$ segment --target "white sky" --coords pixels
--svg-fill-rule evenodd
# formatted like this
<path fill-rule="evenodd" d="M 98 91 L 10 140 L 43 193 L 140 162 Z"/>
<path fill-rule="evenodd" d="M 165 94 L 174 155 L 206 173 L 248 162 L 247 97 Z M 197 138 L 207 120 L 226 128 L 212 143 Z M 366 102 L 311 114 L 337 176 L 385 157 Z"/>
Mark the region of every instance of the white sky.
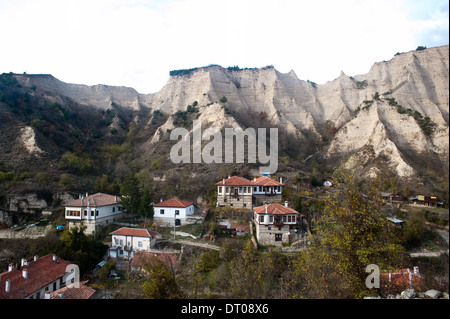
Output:
<path fill-rule="evenodd" d="M 416 49 L 419 45 L 431 47 L 449 44 L 449 6 L 447 0 L 231 0 L 220 1 L 211 0 L 0 0 L 0 72 L 31 73 L 48 73 L 65 82 L 91 85 L 98 84 L 129 86 L 141 93 L 158 92 L 168 80 L 170 70 L 190 68 L 216 64 L 226 67 L 236 65 L 242 68 L 272 65 L 282 73 L 294 70 L 300 79 L 313 81 L 320 84 L 337 78 L 342 69 L 348 76 L 367 73 L 373 63 L 390 59 L 397 53 Z"/>

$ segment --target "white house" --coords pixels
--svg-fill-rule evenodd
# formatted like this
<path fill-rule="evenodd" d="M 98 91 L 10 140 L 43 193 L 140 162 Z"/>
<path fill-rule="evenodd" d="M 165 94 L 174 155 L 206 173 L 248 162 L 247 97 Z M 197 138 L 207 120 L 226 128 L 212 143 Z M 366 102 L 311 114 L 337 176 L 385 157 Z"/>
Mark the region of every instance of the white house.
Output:
<path fill-rule="evenodd" d="M 149 231 L 146 229 L 139 229 L 133 228 L 123 227 L 111 233 L 112 237 L 112 242 L 111 246 L 108 250 L 110 257 L 115 258 L 123 258 L 132 259 L 137 251 L 147 251 L 154 247 L 156 242 L 157 232 Z"/>
<path fill-rule="evenodd" d="M 0 273 L 0 300 L 5 299 L 44 299 L 47 292 L 53 292 L 73 282 L 69 278 L 76 279 L 70 275 L 71 262 L 64 260 L 53 254 L 48 254 L 42 257 L 34 256 L 33 260 L 22 259 L 20 265 L 10 264 L 7 271 Z"/>
<path fill-rule="evenodd" d="M 69 229 L 75 225 L 87 225 L 86 233 L 94 233 L 97 226 L 101 226 L 115 221 L 124 214 L 121 204 L 121 199 L 117 196 L 100 193 L 89 195 L 86 192 L 86 196 L 81 196 L 77 199 L 70 202 L 65 205 L 65 218 L 69 223 Z"/>
<path fill-rule="evenodd" d="M 171 225 L 184 222 L 190 215 L 194 215 L 194 204 L 191 202 L 175 199 L 171 199 L 162 201 L 153 205 L 154 209 L 154 220 L 158 220 L 164 223 Z"/>

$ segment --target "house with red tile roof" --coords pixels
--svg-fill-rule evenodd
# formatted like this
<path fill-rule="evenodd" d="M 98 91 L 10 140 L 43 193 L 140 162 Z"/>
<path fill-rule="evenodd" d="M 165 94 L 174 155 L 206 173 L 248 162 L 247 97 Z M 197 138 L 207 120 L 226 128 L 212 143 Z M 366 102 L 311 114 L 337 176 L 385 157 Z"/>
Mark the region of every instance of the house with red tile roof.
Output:
<path fill-rule="evenodd" d="M 140 251 L 136 253 L 136 254 L 130 263 L 130 266 L 132 270 L 144 271 L 145 266 L 150 266 L 150 267 L 154 266 L 155 262 L 159 261 L 167 265 L 172 271 L 176 270 L 179 266 L 181 261 L 181 251 L 173 250 L 153 250 L 149 251 Z"/>
<path fill-rule="evenodd" d="M 232 176 L 216 183 L 217 189 L 217 205 L 221 207 L 227 207 L 251 209 L 255 206 L 261 205 L 265 202 L 270 203 L 282 201 L 282 189 L 284 185 L 281 178 L 279 182 L 267 176 L 263 176 L 250 180 L 237 176 Z"/>
<path fill-rule="evenodd" d="M 132 259 L 136 252 L 149 250 L 155 246 L 157 237 L 160 235 L 156 232 L 145 229 L 123 227 L 110 233 L 112 237 L 112 241 L 111 245 L 108 250 L 108 253 L 111 258 L 119 258 Z"/>
<path fill-rule="evenodd" d="M 277 204 L 267 204 L 253 208 L 253 218 L 256 230 L 256 239 L 260 245 L 270 245 L 281 246 L 282 244 L 291 243 L 299 239 L 304 235 L 301 230 L 303 229 L 304 221 L 304 216 L 292 208 L 289 208 L 286 201 L 285 205 Z"/>
<path fill-rule="evenodd" d="M 180 224 L 185 223 L 188 217 L 194 215 L 195 211 L 194 203 L 174 198 L 175 199 L 161 200 L 160 202 L 153 205 L 154 211 L 154 220 L 159 221 L 162 223 L 169 225 Z"/>
<path fill-rule="evenodd" d="M 69 228 L 76 226 L 80 227 L 82 225 L 87 226 L 85 232 L 89 234 L 95 232 L 96 228 L 103 226 L 109 223 L 112 223 L 122 216 L 124 212 L 121 203 L 120 197 L 102 193 L 98 193 L 91 195 L 85 194 L 87 195 L 80 195 L 78 199 L 72 201 L 65 204 L 65 218 L 69 223 Z"/>
<path fill-rule="evenodd" d="M 419 267 L 415 266 L 412 270 L 409 268 L 400 269 L 388 272 L 383 272 L 380 277 L 380 282 L 381 286 L 386 294 L 397 294 L 407 289 L 413 289 L 416 291 L 421 291 L 424 287 L 424 279 L 423 275 L 419 272 Z"/>
<path fill-rule="evenodd" d="M 44 299 L 46 292 L 52 292 L 66 286 L 66 280 L 70 274 L 67 267 L 72 264 L 68 261 L 64 260 L 53 254 L 49 254 L 39 258 L 35 256 L 32 262 L 22 258 L 20 267 L 10 264 L 7 271 L 0 274 L 0 299 Z"/>
<path fill-rule="evenodd" d="M 45 299 L 91 299 L 96 291 L 95 289 L 91 288 L 86 285 L 87 281 L 82 281 L 84 282 L 80 282 L 78 287 L 73 286 L 75 285 L 70 285 L 57 290 L 52 292 L 48 291 L 45 294 Z"/>

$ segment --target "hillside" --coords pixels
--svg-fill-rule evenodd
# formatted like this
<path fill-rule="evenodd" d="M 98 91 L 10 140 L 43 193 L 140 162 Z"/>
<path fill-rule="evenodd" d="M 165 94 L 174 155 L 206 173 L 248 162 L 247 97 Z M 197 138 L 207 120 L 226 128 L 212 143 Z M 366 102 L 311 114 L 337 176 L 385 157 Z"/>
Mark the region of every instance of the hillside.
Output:
<path fill-rule="evenodd" d="M 279 128 L 279 165 L 277 175 L 293 175 L 299 170 L 325 178 L 332 167 L 341 161 L 357 167 L 362 176 L 388 176 L 416 191 L 440 192 L 448 198 L 448 190 L 441 190 L 441 182 L 448 182 L 449 117 L 449 46 L 396 54 L 391 60 L 375 63 L 366 75 L 348 76 L 342 72 L 338 78 L 321 85 L 299 79 L 295 72 L 280 73 L 272 66 L 250 69 L 214 65 L 186 70 L 171 71 L 169 81 L 158 93 L 140 94 L 132 88 L 101 85 L 90 86 L 64 83 L 50 75 L 4 74 L 0 75 L 0 178 L 0 193 L 6 194 L 48 188 L 50 192 L 65 191 L 81 192 L 99 188 L 101 179 L 106 175 L 105 189 L 116 193 L 120 184 L 129 174 L 136 173 L 154 189 L 154 196 L 180 195 L 194 200 L 208 188 L 206 184 L 233 172 L 250 176 L 259 165 L 253 164 L 173 164 L 169 157 L 170 146 L 176 142 L 169 140 L 170 132 L 178 126 L 192 130 L 193 120 L 201 120 L 203 127 Z M 177 186 L 164 188 L 161 180 Z M 188 187 L 192 181 L 197 186 Z"/>

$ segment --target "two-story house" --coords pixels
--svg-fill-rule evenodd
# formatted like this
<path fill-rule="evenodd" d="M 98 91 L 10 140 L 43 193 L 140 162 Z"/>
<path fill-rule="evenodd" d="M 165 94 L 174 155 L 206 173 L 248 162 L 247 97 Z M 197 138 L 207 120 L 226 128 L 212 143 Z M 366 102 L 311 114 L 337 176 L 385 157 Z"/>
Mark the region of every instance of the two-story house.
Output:
<path fill-rule="evenodd" d="M 291 243 L 299 237 L 300 233 L 299 231 L 301 227 L 303 215 L 291 208 L 290 209 L 285 201 L 285 205 L 277 204 L 267 204 L 253 208 L 254 212 L 253 218 L 256 230 L 256 237 L 259 244 L 264 245 L 271 245 L 280 246 L 286 243 Z"/>
<path fill-rule="evenodd" d="M 150 231 L 146 229 L 142 229 L 123 227 L 111 233 L 112 239 L 111 247 L 108 250 L 109 256 L 113 258 L 121 258 L 132 259 L 137 251 L 147 251 L 154 247 L 158 236 L 157 232 Z"/>
<path fill-rule="evenodd" d="M 79 226 L 84 225 L 88 226 L 85 231 L 87 234 L 95 232 L 96 227 L 111 223 L 115 221 L 122 216 L 124 212 L 121 203 L 120 197 L 97 192 L 96 194 L 90 195 L 86 194 L 86 196 L 82 195 L 77 199 L 70 202 L 65 205 L 65 218 L 69 223 L 69 228 L 71 228 L 75 225 Z"/>
<path fill-rule="evenodd" d="M 184 223 L 189 216 L 194 214 L 195 210 L 194 205 L 192 202 L 176 199 L 170 199 L 168 200 L 162 201 L 153 205 L 154 211 L 154 220 L 159 221 L 167 225 L 171 225 Z"/>
<path fill-rule="evenodd" d="M 7 271 L 0 274 L 0 299 L 44 299 L 47 292 L 54 292 L 66 286 L 66 280 L 68 277 L 68 266 L 72 264 L 68 261 L 64 260 L 53 254 L 49 254 L 41 257 L 36 256 L 31 260 L 22 259 L 20 266 L 10 264 Z"/>
<path fill-rule="evenodd" d="M 250 180 L 237 176 L 233 176 L 216 183 L 217 187 L 217 206 L 224 207 L 242 208 L 251 209 L 266 202 L 270 203 L 275 202 L 280 202 L 282 199 L 282 190 L 283 186 L 281 178 L 279 182 L 274 180 L 266 176 L 263 176 Z"/>

